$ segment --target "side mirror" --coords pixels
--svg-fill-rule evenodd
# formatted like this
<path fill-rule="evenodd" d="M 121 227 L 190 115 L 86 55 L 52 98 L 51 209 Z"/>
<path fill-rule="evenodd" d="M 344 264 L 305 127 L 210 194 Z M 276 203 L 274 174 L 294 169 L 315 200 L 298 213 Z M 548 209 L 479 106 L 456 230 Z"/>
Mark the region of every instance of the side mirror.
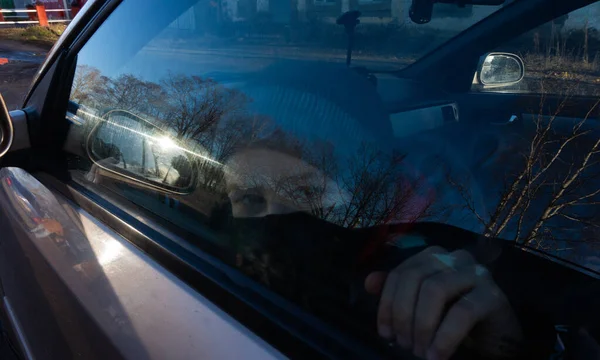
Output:
<path fill-rule="evenodd" d="M 524 78 L 525 68 L 523 60 L 518 55 L 507 53 L 488 53 L 479 65 L 477 73 L 477 82 L 485 88 L 503 87 L 516 84 Z"/>
<path fill-rule="evenodd" d="M 119 110 L 112 110 L 103 116 L 97 123 L 89 134 L 86 144 L 86 148 L 89 156 L 100 169 L 113 175 L 118 175 L 118 180 L 140 183 L 167 191 L 178 193 L 188 193 L 194 190 L 195 178 L 193 154 L 169 132 L 127 111 Z"/>

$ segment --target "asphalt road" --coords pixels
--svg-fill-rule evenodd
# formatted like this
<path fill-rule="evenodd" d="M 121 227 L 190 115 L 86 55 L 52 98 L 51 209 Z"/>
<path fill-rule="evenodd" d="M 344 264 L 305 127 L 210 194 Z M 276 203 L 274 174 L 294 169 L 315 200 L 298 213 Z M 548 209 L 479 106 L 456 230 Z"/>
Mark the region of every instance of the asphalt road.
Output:
<path fill-rule="evenodd" d="M 24 98 L 30 86 L 36 72 L 46 56 L 47 50 L 39 47 L 2 39 L 0 39 L 0 59 L 7 59 L 8 62 L 0 61 L 4 65 L 0 65 L 0 93 L 3 96 L 9 110 L 13 110 L 21 107 Z"/>

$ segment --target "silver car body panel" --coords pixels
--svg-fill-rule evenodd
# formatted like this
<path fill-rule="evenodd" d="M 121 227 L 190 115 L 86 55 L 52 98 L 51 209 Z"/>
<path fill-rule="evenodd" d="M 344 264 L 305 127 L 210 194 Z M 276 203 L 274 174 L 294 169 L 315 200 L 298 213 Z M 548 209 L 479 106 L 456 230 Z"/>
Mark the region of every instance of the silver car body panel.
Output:
<path fill-rule="evenodd" d="M 105 334 L 108 348 L 114 346 L 116 353 L 127 359 L 269 359 L 284 358 L 281 354 L 202 296 L 155 262 L 133 245 L 58 193 L 49 189 L 24 170 L 16 168 L 2 168 L 0 172 L 0 198 L 1 226 L 13 235 L 0 238 L 0 275 L 4 281 L 5 295 L 11 305 L 13 328 L 24 335 L 21 346 L 29 349 L 28 357 L 42 359 L 70 354 L 75 358 L 101 358 L 98 349 L 103 347 L 102 340 L 91 333 Z M 40 306 L 47 304 L 59 315 L 47 322 L 55 324 L 58 334 L 49 331 L 48 325 L 44 331 L 35 328 L 32 298 L 39 299 Z M 72 297 L 75 305 L 59 307 L 63 297 Z M 26 287 L 32 288 L 39 287 L 40 291 L 33 295 L 27 295 Z M 59 341 L 64 341 L 69 350 L 56 348 Z M 43 219 L 34 219 L 32 214 L 45 214 Z M 54 276 L 59 283 L 54 285 L 49 279 Z M 20 249 L 24 254 L 24 258 L 15 253 Z M 18 271 L 29 267 L 34 270 L 30 271 Z M 40 233 L 39 223 L 46 229 Z M 82 321 L 91 317 L 89 324 Z"/>

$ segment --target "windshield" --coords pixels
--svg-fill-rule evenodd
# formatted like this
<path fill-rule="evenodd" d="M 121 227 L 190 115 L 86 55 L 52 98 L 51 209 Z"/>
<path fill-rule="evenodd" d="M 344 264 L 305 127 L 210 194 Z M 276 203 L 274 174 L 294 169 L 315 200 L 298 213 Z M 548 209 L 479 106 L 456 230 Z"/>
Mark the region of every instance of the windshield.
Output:
<path fill-rule="evenodd" d="M 446 359 L 468 340 L 470 331 L 491 324 L 511 340 L 506 344 L 483 331 L 482 345 L 493 343 L 507 351 L 541 359 L 537 341 L 523 341 L 539 331 L 534 313 L 549 317 L 551 344 L 564 309 L 595 306 L 582 291 L 600 272 L 598 239 L 600 224 L 600 149 L 598 118 L 600 87 L 600 38 L 597 27 L 598 2 L 581 9 L 570 9 L 546 23 L 505 36 L 481 27 L 466 29 L 506 7 L 534 22 L 521 1 L 466 1 L 501 5 L 464 5 L 434 2 L 431 18 L 410 11 L 432 1 L 190 0 L 167 4 L 160 1 L 134 0 L 122 2 L 78 54 L 70 100 L 71 126 L 67 147 L 73 179 L 98 192 L 127 199 L 139 218 L 156 219 L 179 237 L 172 240 L 193 255 L 208 254 L 340 331 L 349 331 L 363 341 L 387 339 L 399 347 L 383 346 L 384 351 L 408 348 L 423 359 Z M 483 31 L 472 44 L 462 44 L 459 53 L 435 60 L 435 49 L 463 31 Z M 432 50 L 431 67 L 409 79 L 394 71 L 416 62 Z M 413 322 L 440 332 L 444 356 L 427 355 L 427 345 L 435 342 L 434 330 L 412 329 Z M 471 350 L 494 359 L 497 354 L 475 345 Z M 592 318 L 573 318 L 573 326 L 585 327 Z M 488 48 L 491 39 L 503 39 L 501 47 Z"/>

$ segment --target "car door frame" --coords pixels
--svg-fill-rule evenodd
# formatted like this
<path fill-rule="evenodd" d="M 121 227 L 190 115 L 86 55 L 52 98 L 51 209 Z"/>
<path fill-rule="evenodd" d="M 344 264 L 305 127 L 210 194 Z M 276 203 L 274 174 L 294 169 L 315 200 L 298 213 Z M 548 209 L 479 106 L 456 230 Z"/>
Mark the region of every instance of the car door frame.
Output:
<path fill-rule="evenodd" d="M 203 259 L 200 266 L 196 259 L 191 259 L 188 251 L 174 244 L 157 228 L 164 228 L 163 224 L 151 222 L 143 223 L 134 216 L 137 209 L 112 201 L 96 192 L 70 181 L 66 161 L 62 153 L 62 147 L 68 134 L 69 124 L 65 119 L 70 89 L 74 74 L 77 53 L 94 32 L 122 1 L 116 0 L 98 0 L 89 2 L 52 50 L 41 68 L 25 101 L 24 110 L 28 118 L 30 138 L 34 160 L 22 166 L 33 171 L 50 175 L 40 177 L 43 183 L 59 191 L 94 216 L 101 220 L 151 256 L 160 264 L 196 289 L 245 325 L 285 354 L 307 357 L 336 356 L 349 358 L 374 356 L 373 350 L 353 343 L 352 339 L 331 329 L 317 319 L 309 317 L 308 321 L 297 322 L 306 315 L 285 304 L 280 307 L 288 312 L 288 319 L 282 319 L 267 309 L 268 305 L 236 290 L 227 272 L 211 259 Z M 440 75 L 444 58 L 452 58 L 451 64 L 457 66 L 456 76 L 471 81 L 480 53 L 492 48 L 495 42 L 500 43 L 505 37 L 500 37 L 484 46 L 480 41 L 495 32 L 504 17 L 491 15 L 489 22 L 482 22 L 401 72 L 397 75 L 421 80 L 440 79 L 437 83 L 448 90 L 460 90 L 459 82 L 453 85 L 452 77 Z M 528 14 L 541 6 L 543 0 L 532 0 L 530 5 L 523 5 L 520 1 L 506 7 L 505 14 Z M 463 62 L 452 56 L 466 50 L 469 41 L 479 41 L 476 50 L 468 51 Z M 521 33 L 542 23 L 544 16 L 526 26 L 519 26 L 510 33 Z M 569 12 L 572 7 L 560 6 L 561 11 Z M 570 4 L 584 2 L 580 0 Z"/>
<path fill-rule="evenodd" d="M 516 37 L 556 18 L 596 2 L 596 0 L 577 0 L 566 2 L 559 0 L 522 0 L 513 2 L 498 10 L 434 50 L 425 55 L 416 62 L 396 72 L 397 76 L 434 84 L 451 93 L 462 93 L 470 91 L 474 74 L 482 55 L 493 50 L 499 46 Z"/>
<path fill-rule="evenodd" d="M 481 59 L 488 52 L 495 51 L 498 47 L 523 34 L 570 12 L 598 2 L 597 0 L 578 0 L 567 2 L 556 0 L 524 0 L 511 3 L 465 31 L 411 65 L 397 72 L 396 75 L 403 78 L 410 78 L 426 84 L 439 87 L 448 93 L 448 97 L 456 102 L 460 108 L 462 121 L 483 125 L 507 123 L 513 115 L 521 119 L 526 115 L 556 116 L 556 109 L 561 109 L 560 116 L 568 118 L 583 118 L 591 115 L 587 113 L 597 105 L 597 98 L 590 96 L 566 96 L 559 94 L 543 94 L 544 102 L 540 105 L 540 94 L 505 91 L 472 91 L 473 76 Z"/>
<path fill-rule="evenodd" d="M 378 352 L 386 348 L 385 344 L 371 344 L 367 346 L 356 342 L 354 338 L 343 334 L 276 295 L 263 290 L 259 285 L 241 278 L 218 260 L 210 256 L 199 257 L 174 241 L 179 235 L 170 232 L 169 228 L 154 215 L 127 202 L 120 202 L 116 194 L 102 193 L 102 189 L 85 187 L 70 179 L 67 163 L 62 148 L 68 135 L 70 123 L 65 120 L 78 52 L 122 1 L 118 0 L 97 0 L 88 2 L 52 50 L 38 72 L 23 108 L 28 120 L 31 147 L 29 161 L 10 163 L 32 172 L 41 183 L 60 194 L 108 226 L 144 252 L 165 269 L 176 276 L 279 351 L 288 356 L 304 358 L 376 358 Z M 145 218 L 140 222 L 139 215 Z"/>

